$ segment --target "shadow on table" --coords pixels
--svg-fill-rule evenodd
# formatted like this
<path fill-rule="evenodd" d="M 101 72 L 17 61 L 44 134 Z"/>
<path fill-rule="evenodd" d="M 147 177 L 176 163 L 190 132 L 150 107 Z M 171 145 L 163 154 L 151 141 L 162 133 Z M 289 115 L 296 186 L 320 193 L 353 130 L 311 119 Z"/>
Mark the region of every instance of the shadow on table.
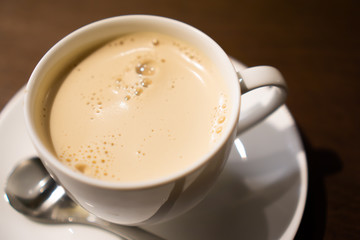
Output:
<path fill-rule="evenodd" d="M 306 152 L 308 168 L 308 193 L 303 217 L 298 231 L 295 237 L 296 240 L 309 239 L 323 239 L 326 226 L 326 216 L 327 204 L 326 191 L 324 181 L 325 177 L 340 172 L 343 167 L 342 162 L 337 153 L 330 149 L 314 148 L 302 131 L 301 135 L 304 146 Z"/>

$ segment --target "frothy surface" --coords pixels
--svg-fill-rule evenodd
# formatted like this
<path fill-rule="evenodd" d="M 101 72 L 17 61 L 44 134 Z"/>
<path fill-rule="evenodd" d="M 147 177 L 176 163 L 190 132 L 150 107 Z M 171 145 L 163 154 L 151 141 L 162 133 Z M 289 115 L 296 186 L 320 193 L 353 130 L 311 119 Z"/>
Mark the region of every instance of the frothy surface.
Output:
<path fill-rule="evenodd" d="M 112 181 L 132 182 L 153 179 L 171 174 L 187 167 L 208 151 L 221 134 L 223 128 L 227 121 L 229 104 L 226 89 L 216 69 L 208 59 L 195 49 L 184 43 L 169 37 L 155 33 L 134 33 L 119 38 L 107 44 L 93 53 L 76 66 L 66 77 L 58 91 L 52 106 L 50 117 L 50 135 L 59 160 L 74 170 L 92 177 Z"/>

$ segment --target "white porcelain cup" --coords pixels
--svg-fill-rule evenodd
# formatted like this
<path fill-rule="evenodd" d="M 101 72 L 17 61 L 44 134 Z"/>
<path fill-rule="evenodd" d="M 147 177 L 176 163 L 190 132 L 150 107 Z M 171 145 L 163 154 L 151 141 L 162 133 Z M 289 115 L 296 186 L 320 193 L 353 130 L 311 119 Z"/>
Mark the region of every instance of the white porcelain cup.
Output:
<path fill-rule="evenodd" d="M 190 209 L 203 199 L 223 168 L 236 135 L 254 125 L 284 103 L 287 94 L 286 85 L 282 76 L 277 69 L 267 66 L 262 66 L 251 68 L 236 72 L 226 53 L 209 37 L 200 31 L 188 25 L 178 21 L 162 17 L 142 15 L 130 15 L 110 18 L 92 23 L 75 31 L 64 38 L 51 48 L 44 56 L 34 70 L 28 83 L 25 98 L 25 117 L 27 129 L 39 156 L 50 173 L 66 190 L 70 197 L 91 213 L 110 222 L 127 225 L 138 225 L 163 221 L 176 216 Z M 196 47 L 207 55 L 218 67 L 230 91 L 229 99 L 232 103 L 228 123 L 223 130 L 223 134 L 214 147 L 185 170 L 180 170 L 173 175 L 140 183 L 107 182 L 85 176 L 71 170 L 57 159 L 52 149 L 50 137 L 41 117 L 43 113 L 42 106 L 48 95 L 48 91 L 56 82 L 58 75 L 70 68 L 86 54 L 93 49 L 114 38 L 127 33 L 137 31 L 150 31 L 163 33 L 185 41 Z M 270 87 L 274 89 L 273 93 L 266 102 L 258 105 L 243 119 L 239 121 L 241 95 L 259 87 Z"/>

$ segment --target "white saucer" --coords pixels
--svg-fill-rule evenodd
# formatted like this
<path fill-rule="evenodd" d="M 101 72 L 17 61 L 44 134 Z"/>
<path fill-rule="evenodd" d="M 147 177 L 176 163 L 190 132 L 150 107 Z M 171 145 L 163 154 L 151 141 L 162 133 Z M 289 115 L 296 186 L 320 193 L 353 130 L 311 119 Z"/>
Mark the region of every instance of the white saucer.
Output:
<path fill-rule="evenodd" d="M 296 233 L 303 214 L 307 190 L 307 167 L 305 153 L 294 120 L 285 105 L 255 127 L 244 133 L 236 140 L 227 165 L 213 189 L 203 202 L 187 213 L 171 221 L 156 225 L 143 227 L 169 240 L 214 239 L 293 239 Z M 0 181 L 1 187 L 0 212 L 0 239 L 47 239 L 51 236 L 52 240 L 75 239 L 119 239 L 119 237 L 105 231 L 90 227 L 78 225 L 46 225 L 31 221 L 14 210 L 7 202 L 4 192 L 6 179 L 15 164 L 22 159 L 35 155 L 35 151 L 26 133 L 23 114 L 23 88 L 13 98 L 3 110 L 0 115 Z M 243 103 L 251 102 L 251 98 L 257 97 L 256 93 L 252 95 L 246 94 L 243 99 Z M 245 67 L 236 62 L 237 69 Z"/>

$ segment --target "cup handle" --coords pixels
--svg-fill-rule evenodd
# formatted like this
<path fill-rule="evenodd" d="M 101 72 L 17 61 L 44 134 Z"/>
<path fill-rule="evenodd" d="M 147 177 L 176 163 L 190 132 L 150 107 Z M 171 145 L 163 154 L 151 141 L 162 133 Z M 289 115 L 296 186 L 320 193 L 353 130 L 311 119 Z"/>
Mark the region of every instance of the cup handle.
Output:
<path fill-rule="evenodd" d="M 258 88 L 265 87 L 271 88 L 273 94 L 268 101 L 264 102 L 255 108 L 251 110 L 251 114 L 250 114 L 243 118 L 240 118 L 237 129 L 237 135 L 238 135 L 256 124 L 265 118 L 273 112 L 284 103 L 287 96 L 287 86 L 285 81 L 281 73 L 276 68 L 269 66 L 257 66 L 238 71 L 239 82 L 242 94 L 245 94 Z"/>

